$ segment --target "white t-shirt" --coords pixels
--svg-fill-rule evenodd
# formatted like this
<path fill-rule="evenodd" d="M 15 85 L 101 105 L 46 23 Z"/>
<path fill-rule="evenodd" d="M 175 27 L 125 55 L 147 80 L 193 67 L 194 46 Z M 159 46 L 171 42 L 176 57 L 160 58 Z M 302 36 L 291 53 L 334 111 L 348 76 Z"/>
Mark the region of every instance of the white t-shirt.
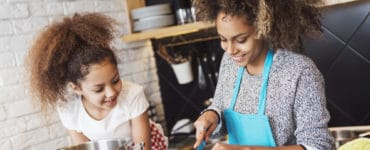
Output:
<path fill-rule="evenodd" d="M 75 95 L 73 99 L 69 99 L 67 104 L 58 106 L 57 108 L 60 119 L 64 126 L 68 129 L 83 133 L 87 137 L 91 140 L 107 139 L 112 138 L 131 138 L 131 125 L 130 120 L 140 115 L 149 108 L 149 104 L 144 94 L 142 86 L 126 81 L 122 81 L 122 90 L 117 100 L 117 104 L 111 111 L 104 119 L 98 121 L 90 117 L 86 111 L 82 103 L 80 96 Z"/>

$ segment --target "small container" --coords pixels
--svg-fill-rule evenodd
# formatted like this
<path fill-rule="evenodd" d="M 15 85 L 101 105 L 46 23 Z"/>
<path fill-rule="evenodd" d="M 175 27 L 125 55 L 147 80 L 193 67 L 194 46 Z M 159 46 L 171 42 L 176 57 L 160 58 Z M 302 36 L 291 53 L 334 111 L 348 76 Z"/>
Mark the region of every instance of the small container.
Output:
<path fill-rule="evenodd" d="M 194 22 L 191 8 L 180 8 L 176 10 L 177 25 L 178 24 L 184 24 Z"/>
<path fill-rule="evenodd" d="M 172 69 L 173 69 L 179 84 L 185 84 L 189 83 L 193 81 L 193 75 L 190 60 L 179 64 L 171 64 Z"/>
<path fill-rule="evenodd" d="M 191 5 L 191 1 L 189 0 L 175 0 L 174 2 L 174 6 L 176 13 L 177 24 L 184 24 L 194 22 L 194 17 Z"/>

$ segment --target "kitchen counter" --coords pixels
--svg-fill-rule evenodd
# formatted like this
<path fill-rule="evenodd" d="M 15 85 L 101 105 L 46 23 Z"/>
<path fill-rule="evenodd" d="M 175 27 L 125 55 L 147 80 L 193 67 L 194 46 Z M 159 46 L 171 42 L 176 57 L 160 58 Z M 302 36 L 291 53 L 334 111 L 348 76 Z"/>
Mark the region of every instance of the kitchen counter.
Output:
<path fill-rule="evenodd" d="M 351 126 L 335 127 L 330 127 L 329 130 L 332 131 L 348 130 L 349 131 L 370 131 L 370 125 L 368 126 Z"/>

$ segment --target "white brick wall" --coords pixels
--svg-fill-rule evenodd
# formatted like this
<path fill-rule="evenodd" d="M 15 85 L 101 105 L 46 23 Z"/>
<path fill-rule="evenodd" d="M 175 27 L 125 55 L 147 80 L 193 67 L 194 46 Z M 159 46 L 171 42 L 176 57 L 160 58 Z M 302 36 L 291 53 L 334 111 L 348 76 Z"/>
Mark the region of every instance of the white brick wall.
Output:
<path fill-rule="evenodd" d="M 127 26 L 128 22 L 125 19 L 124 0 L 0 0 L 0 150 L 21 150 L 25 149 L 38 150 L 44 150 L 55 149 L 69 145 L 67 131 L 62 125 L 59 120 L 58 115 L 54 112 L 47 121 L 42 117 L 37 106 L 32 105 L 31 101 L 27 92 L 24 65 L 24 59 L 27 52 L 33 39 L 40 29 L 48 25 L 51 21 L 60 19 L 64 16 L 70 15 L 76 12 L 101 12 L 117 20 L 122 25 L 118 28 L 118 33 L 125 34 L 129 33 Z M 114 45 L 117 50 L 117 55 L 120 60 L 119 68 L 123 79 L 132 81 L 140 84 L 144 86 L 147 97 L 152 103 L 156 105 L 159 113 L 163 114 L 156 66 L 150 41 L 144 41 L 132 43 L 122 43 L 120 39 L 116 39 Z"/>

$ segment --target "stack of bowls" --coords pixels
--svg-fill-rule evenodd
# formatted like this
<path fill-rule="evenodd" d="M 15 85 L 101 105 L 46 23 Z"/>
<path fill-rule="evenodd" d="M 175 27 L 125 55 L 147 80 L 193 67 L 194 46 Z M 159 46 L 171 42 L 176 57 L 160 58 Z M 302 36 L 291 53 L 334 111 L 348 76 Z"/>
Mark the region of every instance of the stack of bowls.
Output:
<path fill-rule="evenodd" d="M 134 21 L 133 27 L 135 32 L 148 30 L 158 28 L 175 24 L 174 14 L 173 16 L 172 11 L 172 10 L 169 3 L 164 3 L 166 4 L 160 4 L 143 7 L 131 10 L 131 16 Z"/>

